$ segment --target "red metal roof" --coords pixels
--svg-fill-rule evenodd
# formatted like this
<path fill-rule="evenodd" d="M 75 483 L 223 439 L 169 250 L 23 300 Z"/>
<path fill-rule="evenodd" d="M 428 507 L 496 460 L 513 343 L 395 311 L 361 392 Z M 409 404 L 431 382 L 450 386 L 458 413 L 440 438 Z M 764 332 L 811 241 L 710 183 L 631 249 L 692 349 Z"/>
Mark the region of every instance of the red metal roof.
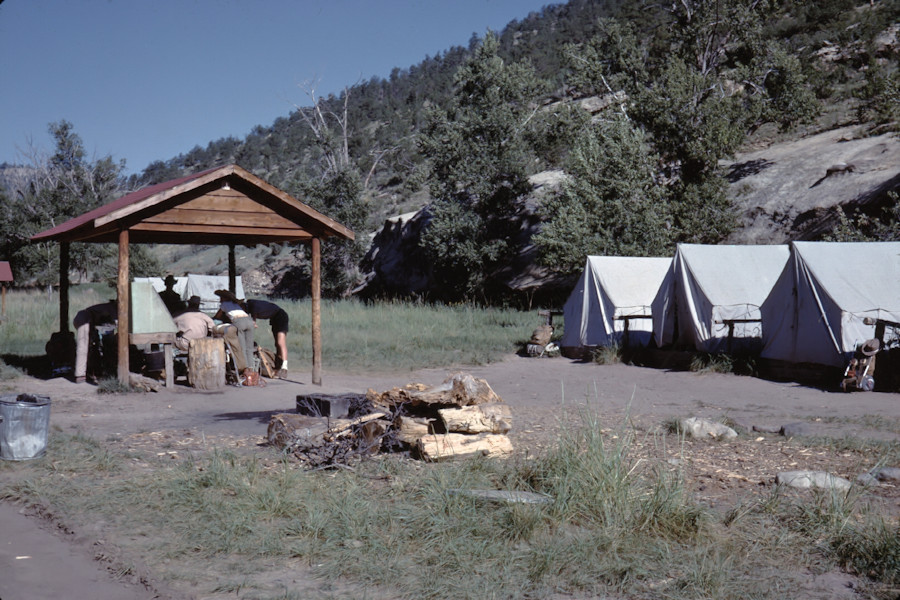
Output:
<path fill-rule="evenodd" d="M 37 241 L 47 238 L 51 238 L 58 234 L 76 229 L 91 222 L 95 219 L 150 197 L 156 194 L 176 187 L 218 170 L 223 167 L 216 167 L 177 179 L 142 188 L 67 221 L 61 224 L 32 236 L 31 241 Z"/>
<path fill-rule="evenodd" d="M 234 164 L 214 168 L 136 191 L 31 237 L 31 241 L 86 242 L 115 243 L 121 231 L 130 230 L 130 243 L 220 244 L 255 245 L 259 243 L 306 240 L 316 237 L 337 236 L 354 240 L 354 233 L 344 226 Z M 214 189 L 248 201 L 250 205 L 226 201 L 223 211 L 210 206 L 179 212 L 178 206 L 191 202 L 201 196 L 213 197 Z"/>

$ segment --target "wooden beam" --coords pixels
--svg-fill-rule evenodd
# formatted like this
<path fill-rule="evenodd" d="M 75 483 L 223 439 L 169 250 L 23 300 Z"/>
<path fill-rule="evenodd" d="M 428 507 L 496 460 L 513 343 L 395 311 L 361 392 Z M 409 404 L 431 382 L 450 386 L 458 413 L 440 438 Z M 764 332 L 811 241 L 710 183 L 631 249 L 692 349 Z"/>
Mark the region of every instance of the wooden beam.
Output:
<path fill-rule="evenodd" d="M 274 210 L 250 198 L 246 194 L 232 190 L 228 191 L 222 190 L 216 190 L 178 205 L 176 209 L 195 210 L 216 210 L 220 212 L 227 211 L 250 212 L 275 212 Z"/>
<path fill-rule="evenodd" d="M 304 230 L 296 228 L 270 228 L 262 226 L 248 225 L 202 225 L 170 223 L 166 224 L 144 222 L 131 227 L 132 231 L 141 232 L 186 233 L 203 234 L 215 234 L 225 236 L 231 235 L 235 236 L 273 238 L 288 238 L 292 239 L 306 235 L 309 240 L 309 234 Z"/>
<path fill-rule="evenodd" d="M 260 244 L 291 242 L 308 242 L 312 236 L 307 234 L 292 236 L 279 235 L 271 237 L 265 234 L 249 235 L 221 235 L 213 233 L 185 232 L 158 232 L 136 231 L 132 227 L 130 238 L 131 244 L 140 243 L 226 246 L 230 244 L 243 245 L 251 247 Z"/>
<path fill-rule="evenodd" d="M 311 312 L 312 352 L 312 384 L 317 385 L 322 385 L 321 368 L 322 361 L 321 352 L 321 256 L 320 240 L 317 236 L 311 239 Z"/>
<path fill-rule="evenodd" d="M 60 262 L 59 281 L 60 323 L 59 332 L 69 332 L 69 279 L 70 257 L 70 249 L 68 241 L 60 244 Z"/>
<path fill-rule="evenodd" d="M 129 233 L 127 229 L 122 229 L 119 234 L 118 256 L 117 293 L 117 310 L 118 314 L 117 333 L 117 369 L 118 381 L 124 385 L 129 385 L 129 367 L 130 299 L 129 270 Z"/>
<path fill-rule="evenodd" d="M 141 223 L 184 225 L 194 226 L 199 225 L 227 225 L 241 227 L 262 227 L 289 230 L 302 229 L 293 222 L 270 211 L 264 212 L 254 212 L 211 210 L 199 210 L 178 208 L 169 210 L 145 219 Z"/>
<path fill-rule="evenodd" d="M 235 245 L 231 243 L 228 247 L 228 279 L 229 291 L 236 295 L 236 264 Z"/>

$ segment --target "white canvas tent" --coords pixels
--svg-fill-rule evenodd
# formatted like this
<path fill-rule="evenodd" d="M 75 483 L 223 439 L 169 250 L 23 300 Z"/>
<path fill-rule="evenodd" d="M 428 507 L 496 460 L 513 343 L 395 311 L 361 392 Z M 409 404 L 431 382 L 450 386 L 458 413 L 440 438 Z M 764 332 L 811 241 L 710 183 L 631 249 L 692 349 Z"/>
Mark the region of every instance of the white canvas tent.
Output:
<path fill-rule="evenodd" d="M 715 245 L 679 244 L 669 272 L 652 304 L 654 338 L 658 347 L 673 344 L 708 352 L 725 352 L 742 348 L 750 348 L 761 343 L 761 316 L 759 310 L 782 271 L 790 253 L 787 245 Z"/>
<path fill-rule="evenodd" d="M 217 311 L 220 299 L 213 293 L 216 290 L 229 288 L 228 276 L 188 274 L 181 277 L 176 277 L 176 283 L 173 289 L 184 301 L 195 295 L 201 298 L 201 310 L 212 314 Z M 165 289 L 164 279 L 160 277 L 135 277 L 134 282 L 149 282 L 158 293 Z M 235 293 L 238 298 L 245 298 L 241 279 L 239 275 L 236 279 L 236 288 Z"/>
<path fill-rule="evenodd" d="M 863 319 L 868 317 L 900 322 L 900 242 L 847 243 L 831 242 L 791 242 L 791 258 L 762 308 L 764 345 L 761 357 L 795 363 L 808 363 L 842 367 L 860 344 L 874 337 L 874 326 L 864 324 Z"/>
<path fill-rule="evenodd" d="M 628 345 L 647 345 L 651 339 L 652 329 L 650 306 L 671 264 L 671 258 L 588 256 L 584 271 L 563 308 L 565 329 L 559 344 L 563 351 L 570 353 L 589 347 L 605 346 L 614 343 L 624 343 L 624 335 L 627 327 L 628 335 Z"/>

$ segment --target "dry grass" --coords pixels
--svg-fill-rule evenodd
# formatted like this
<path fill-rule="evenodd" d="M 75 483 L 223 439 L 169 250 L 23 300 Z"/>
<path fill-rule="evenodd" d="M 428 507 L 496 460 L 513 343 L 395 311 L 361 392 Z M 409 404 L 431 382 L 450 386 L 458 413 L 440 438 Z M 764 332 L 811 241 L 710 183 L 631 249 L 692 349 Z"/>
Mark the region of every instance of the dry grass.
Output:
<path fill-rule="evenodd" d="M 594 414 L 573 415 L 577 425 L 563 429 L 550 449 L 530 458 L 428 464 L 397 456 L 380 457 L 351 471 L 307 472 L 276 452 L 245 444 L 239 453 L 214 449 L 194 455 L 184 448 L 175 455 L 160 451 L 162 441 L 148 438 L 142 447 L 115 438 L 102 443 L 80 436 L 51 435 L 50 458 L 0 466 L 5 498 L 48 508 L 71 529 L 102 524 L 102 535 L 122 549 L 122 569 L 131 569 L 127 556 L 140 556 L 155 576 L 209 598 L 370 597 L 377 598 L 484 598 L 487 589 L 494 598 L 546 597 L 561 594 L 573 597 L 684 598 L 782 598 L 786 590 L 805 586 L 804 573 L 843 567 L 859 575 L 870 597 L 885 597 L 896 584 L 897 521 L 878 512 L 870 494 L 857 489 L 851 494 L 803 493 L 760 485 L 740 469 L 739 458 L 764 449 L 758 441 L 740 440 L 733 445 L 692 442 L 661 432 L 639 432 L 626 424 L 611 430 L 602 427 Z M 539 492 L 553 499 L 548 505 L 497 504 L 460 495 L 458 489 L 501 489 Z M 710 503 L 699 490 L 714 481 L 707 473 L 725 484 L 744 483 Z M 770 451 L 788 461 L 809 447 L 785 441 Z M 288 570 L 305 582 L 291 587 L 271 574 Z M 874 447 L 857 449 L 861 457 L 873 454 Z M 753 465 L 766 465 L 766 457 L 756 454 Z M 815 445 L 811 454 L 834 452 Z M 721 473 L 723 467 L 735 471 L 736 477 Z"/>

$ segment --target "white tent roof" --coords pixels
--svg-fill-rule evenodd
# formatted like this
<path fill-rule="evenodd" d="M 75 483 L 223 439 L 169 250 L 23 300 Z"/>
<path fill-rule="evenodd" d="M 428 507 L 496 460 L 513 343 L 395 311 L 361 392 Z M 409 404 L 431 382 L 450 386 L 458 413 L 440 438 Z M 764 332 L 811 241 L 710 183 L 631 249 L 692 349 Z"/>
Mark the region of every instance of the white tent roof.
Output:
<path fill-rule="evenodd" d="M 176 283 L 173 289 L 184 301 L 195 295 L 201 297 L 201 311 L 215 313 L 218 307 L 220 299 L 213 293 L 216 290 L 229 288 L 228 276 L 188 274 L 181 277 L 176 277 Z M 134 282 L 149 282 L 158 293 L 165 290 L 164 278 L 159 277 L 135 277 Z M 238 298 L 245 298 L 241 277 L 237 275 L 235 293 Z"/>
<path fill-rule="evenodd" d="M 608 345 L 621 342 L 626 322 L 628 323 L 629 343 L 649 343 L 652 325 L 650 306 L 671 264 L 671 258 L 588 256 L 584 270 L 563 309 L 565 329 L 559 345 L 564 348 L 577 348 Z M 622 317 L 647 317 L 627 319 Z"/>
<path fill-rule="evenodd" d="M 811 363 L 841 367 L 859 345 L 874 336 L 874 327 L 863 323 L 865 316 L 900 322 L 900 242 L 843 243 L 837 242 L 792 242 L 790 261 L 763 306 L 763 357 L 797 363 Z"/>
<path fill-rule="evenodd" d="M 652 305 L 654 338 L 659 347 L 675 342 L 709 352 L 728 350 L 729 332 L 733 328 L 733 340 L 761 338 L 760 307 L 765 300 L 784 267 L 789 255 L 789 247 L 784 245 L 713 245 L 679 244 L 669 273 Z"/>

